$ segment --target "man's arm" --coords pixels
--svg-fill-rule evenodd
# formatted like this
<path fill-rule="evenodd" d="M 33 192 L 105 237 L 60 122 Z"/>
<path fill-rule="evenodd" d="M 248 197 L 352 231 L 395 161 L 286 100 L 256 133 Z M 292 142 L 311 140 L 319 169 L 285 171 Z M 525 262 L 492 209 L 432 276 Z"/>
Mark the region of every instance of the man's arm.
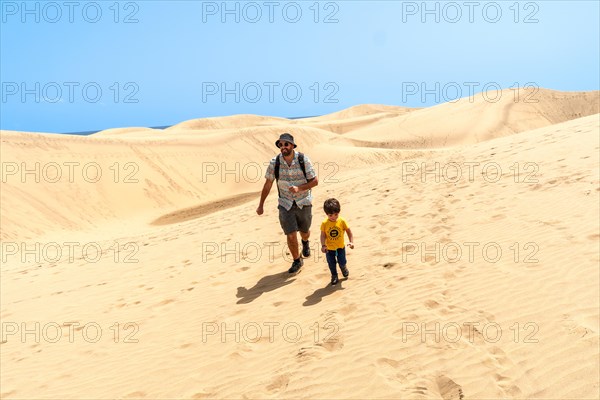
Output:
<path fill-rule="evenodd" d="M 315 177 L 308 180 L 308 182 L 302 185 L 298 186 L 299 190 L 308 190 L 318 185 L 318 179 L 316 175 Z"/>
<path fill-rule="evenodd" d="M 299 192 L 300 191 L 305 191 L 310 189 L 313 187 L 318 185 L 318 179 L 316 176 L 313 178 L 309 179 L 307 183 L 297 186 L 290 186 L 289 188 L 290 192 L 295 193 Z"/>
<path fill-rule="evenodd" d="M 274 181 L 273 180 L 265 179 L 265 181 L 261 194 L 259 205 L 256 211 L 258 215 L 262 215 L 264 211 L 263 209 L 264 203 L 272 187 Z"/>

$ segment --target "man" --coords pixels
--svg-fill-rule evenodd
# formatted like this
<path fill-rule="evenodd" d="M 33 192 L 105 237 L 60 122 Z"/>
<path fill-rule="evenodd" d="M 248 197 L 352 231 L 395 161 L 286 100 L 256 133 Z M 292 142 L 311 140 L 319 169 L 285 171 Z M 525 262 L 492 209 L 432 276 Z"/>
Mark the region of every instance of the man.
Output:
<path fill-rule="evenodd" d="M 266 180 L 263 187 L 259 204 L 256 213 L 262 216 L 264 203 L 276 178 L 279 195 L 278 204 L 280 224 L 287 238 L 287 244 L 294 260 L 288 272 L 295 273 L 303 266 L 303 261 L 300 255 L 297 236 L 298 230 L 302 239 L 302 256 L 306 258 L 310 256 L 309 238 L 312 219 L 312 197 L 310 189 L 318 184 L 318 179 L 311 163 L 307 156 L 294 150 L 297 146 L 292 135 L 284 132 L 275 143 L 280 150 L 280 154 L 271 160 L 265 175 Z M 278 179 L 275 177 L 278 163 Z M 304 172 L 302 166 L 302 160 L 304 165 Z"/>

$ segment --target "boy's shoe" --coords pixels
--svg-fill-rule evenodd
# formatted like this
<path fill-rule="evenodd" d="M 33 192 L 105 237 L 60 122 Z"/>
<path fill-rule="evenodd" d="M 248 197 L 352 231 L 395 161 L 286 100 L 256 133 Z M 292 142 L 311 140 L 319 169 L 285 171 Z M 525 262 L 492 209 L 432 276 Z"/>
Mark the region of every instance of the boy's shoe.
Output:
<path fill-rule="evenodd" d="M 331 279 L 331 285 L 335 285 L 339 282 L 338 277 L 337 275 L 333 275 Z"/>
<path fill-rule="evenodd" d="M 344 266 L 340 266 L 340 268 L 344 277 L 347 278 L 349 275 L 349 271 L 345 265 Z"/>
<path fill-rule="evenodd" d="M 302 258 L 298 258 L 297 260 L 294 260 L 289 270 L 287 271 L 290 273 L 295 273 L 303 266 L 303 262 Z"/>
<path fill-rule="evenodd" d="M 302 240 L 302 255 L 305 259 L 306 258 L 310 257 L 311 254 L 308 240 L 306 241 Z"/>

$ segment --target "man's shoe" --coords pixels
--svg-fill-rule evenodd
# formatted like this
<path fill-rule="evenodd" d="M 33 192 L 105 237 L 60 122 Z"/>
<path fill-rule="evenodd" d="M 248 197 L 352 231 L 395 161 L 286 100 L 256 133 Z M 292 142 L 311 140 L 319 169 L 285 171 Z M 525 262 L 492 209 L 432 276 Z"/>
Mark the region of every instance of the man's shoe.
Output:
<path fill-rule="evenodd" d="M 298 272 L 303 265 L 303 260 L 300 258 L 296 259 L 298 260 L 294 260 L 289 270 L 287 271 L 290 273 L 294 273 Z"/>
<path fill-rule="evenodd" d="M 335 285 L 339 282 L 338 277 L 339 276 L 336 275 L 332 276 L 331 281 L 331 285 Z"/>
<path fill-rule="evenodd" d="M 305 259 L 306 258 L 310 257 L 311 253 L 308 240 L 306 241 L 302 240 L 302 255 Z"/>
<path fill-rule="evenodd" d="M 340 266 L 340 268 L 344 277 L 347 278 L 349 275 L 349 271 L 345 265 L 344 266 Z"/>

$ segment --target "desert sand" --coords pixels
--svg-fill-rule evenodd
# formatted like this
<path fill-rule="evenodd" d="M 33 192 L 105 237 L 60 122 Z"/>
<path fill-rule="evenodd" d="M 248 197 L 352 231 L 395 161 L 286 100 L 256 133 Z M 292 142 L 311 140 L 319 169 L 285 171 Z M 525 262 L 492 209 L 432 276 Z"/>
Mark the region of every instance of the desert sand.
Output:
<path fill-rule="evenodd" d="M 2 189 L 1 194 L 1 397 L 21 399 L 195 398 L 442 399 L 552 398 L 591 399 L 600 398 L 600 176 L 600 93 L 541 90 L 516 98 L 507 90 L 496 103 L 477 97 L 420 109 L 365 104 L 324 116 L 294 120 L 265 116 L 247 115 L 189 120 L 163 130 L 139 127 L 106 130 L 87 137 L 1 130 Z M 273 142 L 284 132 L 290 132 L 318 169 L 319 185 L 313 189 L 312 253 L 297 276 L 286 273 L 291 261 L 277 218 L 277 190 L 273 187 L 261 217 L 255 213 L 267 163 L 278 151 Z M 355 236 L 355 248 L 347 251 L 350 277 L 331 287 L 325 257 L 317 251 L 323 200 L 336 196 Z"/>

